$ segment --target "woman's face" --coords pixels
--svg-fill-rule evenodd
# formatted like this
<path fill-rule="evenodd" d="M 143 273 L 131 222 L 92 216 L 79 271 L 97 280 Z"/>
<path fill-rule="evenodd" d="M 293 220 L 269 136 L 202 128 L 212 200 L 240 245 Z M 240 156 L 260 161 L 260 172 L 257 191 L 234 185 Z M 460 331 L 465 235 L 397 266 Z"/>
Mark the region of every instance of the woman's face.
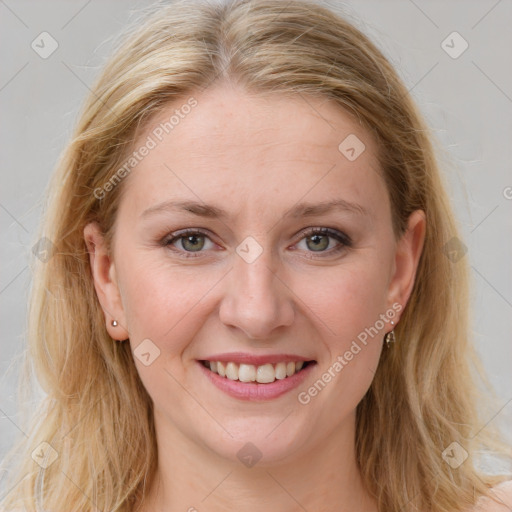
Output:
<path fill-rule="evenodd" d="M 421 248 L 423 216 L 412 215 L 408 233 L 397 242 L 393 234 L 389 199 L 376 156 L 376 145 L 367 131 L 328 101 L 306 96 L 253 97 L 240 90 L 223 85 L 193 96 L 165 107 L 135 144 L 139 160 L 127 177 L 118 215 L 111 258 L 103 253 L 101 236 L 91 224 L 85 230 L 86 239 L 95 244 L 95 285 L 106 315 L 109 332 L 114 339 L 129 338 L 139 376 L 152 399 L 158 436 L 168 435 L 227 458 L 262 457 L 260 463 L 291 459 L 328 441 L 332 434 L 353 425 L 356 407 L 369 388 L 377 368 L 385 334 L 396 324 L 410 294 Z M 309 362 L 299 372 L 296 362 Z M 118 328 L 110 325 L 112 318 L 120 322 Z M 331 209 L 321 205 L 336 203 Z M 228 376 L 221 376 L 223 366 Z"/>

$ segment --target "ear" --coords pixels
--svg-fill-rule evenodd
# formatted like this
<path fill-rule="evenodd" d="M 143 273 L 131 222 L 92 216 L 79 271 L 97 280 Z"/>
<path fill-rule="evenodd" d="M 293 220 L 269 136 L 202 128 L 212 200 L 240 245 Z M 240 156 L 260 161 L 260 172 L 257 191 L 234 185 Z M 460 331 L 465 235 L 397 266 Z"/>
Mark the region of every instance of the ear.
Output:
<path fill-rule="evenodd" d="M 84 229 L 84 237 L 89 253 L 91 271 L 97 296 L 105 315 L 106 327 L 109 334 L 114 340 L 124 340 L 128 338 L 129 334 L 126 325 L 124 309 L 122 304 L 121 297 L 116 279 L 115 266 L 107 250 L 105 240 L 98 222 L 93 222 L 86 225 Z M 114 327 L 112 324 L 113 319 L 117 321 L 118 325 Z"/>
<path fill-rule="evenodd" d="M 410 215 L 406 231 L 399 240 L 397 244 L 394 262 L 394 269 L 389 288 L 388 297 L 391 304 L 398 303 L 402 305 L 402 312 L 405 307 L 409 299 L 413 289 L 418 265 L 424 244 L 426 227 L 426 220 L 425 213 L 421 210 L 417 210 Z"/>

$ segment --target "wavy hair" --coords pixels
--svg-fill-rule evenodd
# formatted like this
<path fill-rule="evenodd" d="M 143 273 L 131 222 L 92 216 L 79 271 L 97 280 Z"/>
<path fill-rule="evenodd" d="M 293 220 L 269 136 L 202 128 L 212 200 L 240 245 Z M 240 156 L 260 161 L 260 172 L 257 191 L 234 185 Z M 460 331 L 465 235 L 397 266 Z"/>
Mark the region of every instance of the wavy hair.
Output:
<path fill-rule="evenodd" d="M 155 6 L 123 34 L 87 98 L 72 137 L 49 184 L 39 236 L 51 240 L 52 249 L 49 261 L 32 263 L 33 279 L 28 313 L 27 348 L 20 384 L 25 391 L 37 380 L 46 395 L 27 420 L 27 438 L 22 438 L 6 458 L 15 465 L 2 506 L 6 509 L 131 512 L 155 474 L 157 455 L 151 399 L 138 376 L 129 344 L 113 342 L 105 329 L 104 315 L 95 292 L 83 230 L 86 223 L 97 220 L 110 244 L 124 182 L 110 190 L 106 199 L 99 200 L 93 192 L 111 179 L 130 153 L 137 135 L 162 107 L 225 80 L 253 94 L 313 95 L 331 100 L 370 131 L 378 142 L 378 156 L 391 202 L 394 233 L 397 239 L 403 234 L 410 214 L 419 208 L 426 213 L 426 237 L 412 293 L 396 331 L 398 341 L 391 350 L 383 351 L 374 380 L 356 410 L 356 456 L 364 483 L 384 512 L 414 511 L 455 512 L 471 507 L 481 495 L 492 496 L 489 488 L 511 476 L 486 474 L 477 466 L 479 449 L 512 456 L 492 427 L 482 428 L 488 418 L 484 404 L 492 392 L 470 339 L 468 265 L 465 257 L 454 263 L 447 257 L 444 245 L 460 236 L 440 172 L 440 148 L 395 69 L 372 41 L 335 9 L 307 0 L 230 0 L 215 4 L 186 0 Z M 463 464 L 454 469 L 443 459 L 443 451 L 456 441 L 469 455 Z M 33 462 L 33 450 L 46 454 L 47 468 Z"/>

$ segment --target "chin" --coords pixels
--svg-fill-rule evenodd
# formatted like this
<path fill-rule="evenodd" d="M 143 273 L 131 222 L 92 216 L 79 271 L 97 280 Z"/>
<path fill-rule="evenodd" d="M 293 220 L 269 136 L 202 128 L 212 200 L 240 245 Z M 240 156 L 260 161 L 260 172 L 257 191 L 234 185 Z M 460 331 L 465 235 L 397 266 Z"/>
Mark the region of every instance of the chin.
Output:
<path fill-rule="evenodd" d="M 279 417 L 273 416 L 260 417 L 255 416 L 238 419 L 234 423 L 224 422 L 223 425 L 233 437 L 223 430 L 221 439 L 209 436 L 202 441 L 214 452 L 222 458 L 251 467 L 255 466 L 262 467 L 269 467 L 288 462 L 297 455 L 311 437 L 311 432 L 305 432 L 297 421 L 290 417 L 286 418 L 286 412 Z"/>

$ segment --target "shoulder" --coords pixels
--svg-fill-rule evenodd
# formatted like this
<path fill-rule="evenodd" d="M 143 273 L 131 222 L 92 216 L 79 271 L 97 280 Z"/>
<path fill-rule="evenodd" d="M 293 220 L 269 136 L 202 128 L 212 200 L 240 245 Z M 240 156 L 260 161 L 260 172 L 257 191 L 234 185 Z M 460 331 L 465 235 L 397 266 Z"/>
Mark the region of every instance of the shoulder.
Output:
<path fill-rule="evenodd" d="M 483 497 L 479 499 L 473 511 L 474 512 L 512 512 L 512 480 L 502 482 L 502 483 L 492 488 L 491 494 L 496 501 L 487 497 Z"/>

